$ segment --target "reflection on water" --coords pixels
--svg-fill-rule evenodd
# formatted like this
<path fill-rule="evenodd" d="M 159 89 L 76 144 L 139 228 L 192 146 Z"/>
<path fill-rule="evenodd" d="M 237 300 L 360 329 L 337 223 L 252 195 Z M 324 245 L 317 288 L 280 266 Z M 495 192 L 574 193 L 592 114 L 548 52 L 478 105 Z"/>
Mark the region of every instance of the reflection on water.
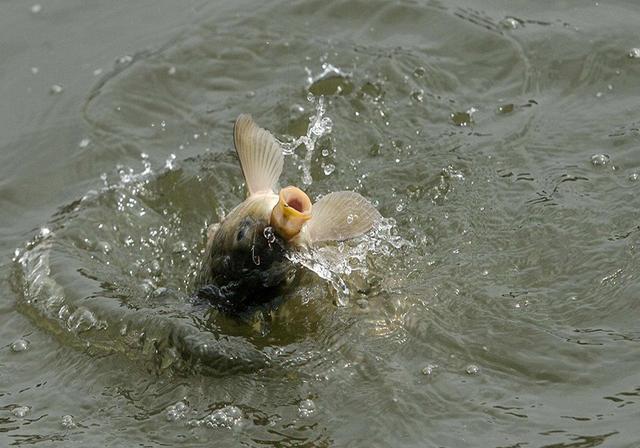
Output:
<path fill-rule="evenodd" d="M 6 106 L 0 107 L 0 186 L 2 247 L 7 257 L 2 265 L 4 385 L 0 393 L 0 437 L 5 445 L 79 446 L 180 445 L 317 446 L 545 446 L 632 446 L 637 442 L 638 366 L 637 296 L 638 188 L 637 19 L 635 5 L 621 1 L 599 6 L 582 2 L 549 3 L 443 2 L 231 2 L 175 8 L 174 4 L 74 7 L 65 0 L 39 8 L 7 5 L 0 17 L 0 38 L 6 36 Z M 352 187 L 373 201 L 387 220 L 366 238 L 291 256 L 302 267 L 290 290 L 273 305 L 234 320 L 191 301 L 191 286 L 200 261 L 207 226 L 223 217 L 244 196 L 240 170 L 231 148 L 232 119 L 246 111 L 274 132 L 287 152 L 284 184 L 302 184 L 313 200 L 328 192 Z M 15 41 L 22 26 L 31 39 L 47 38 L 46 49 Z M 58 34 L 60 27 L 74 31 L 72 38 Z M 125 17 L 141 25 L 133 30 Z"/>

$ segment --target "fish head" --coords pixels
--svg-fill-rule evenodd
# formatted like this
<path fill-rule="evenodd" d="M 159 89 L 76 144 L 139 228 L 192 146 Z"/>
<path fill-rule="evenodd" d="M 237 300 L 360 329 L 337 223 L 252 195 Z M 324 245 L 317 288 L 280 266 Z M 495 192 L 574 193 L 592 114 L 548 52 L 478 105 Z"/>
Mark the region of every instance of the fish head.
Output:
<path fill-rule="evenodd" d="M 285 240 L 289 240 L 301 232 L 302 227 L 311 217 L 312 204 L 308 196 L 299 188 L 293 186 L 289 186 L 280 190 L 278 202 L 271 212 L 270 224 L 277 233 Z"/>

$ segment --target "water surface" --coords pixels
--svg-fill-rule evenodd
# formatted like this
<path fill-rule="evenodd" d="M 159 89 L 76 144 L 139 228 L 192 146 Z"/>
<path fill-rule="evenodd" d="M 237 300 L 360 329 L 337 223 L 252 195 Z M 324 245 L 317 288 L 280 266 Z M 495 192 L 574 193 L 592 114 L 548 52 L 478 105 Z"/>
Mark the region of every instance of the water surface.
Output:
<path fill-rule="evenodd" d="M 142 2 L 119 6 L 58 0 L 39 6 L 6 1 L 0 5 L 0 210 L 0 346 L 0 438 L 2 446 L 330 446 L 637 447 L 640 389 L 638 217 L 640 111 L 637 96 L 640 68 L 639 7 L 633 2 L 380 1 Z M 295 290 L 272 312 L 258 313 L 241 322 L 193 306 L 189 298 L 207 227 L 243 198 L 242 175 L 232 150 L 232 120 L 245 111 L 274 133 L 287 149 L 283 183 L 301 185 L 313 199 L 332 190 L 354 189 L 372 200 L 393 227 L 372 238 L 322 249 L 316 258 L 334 271 L 301 271 Z"/>

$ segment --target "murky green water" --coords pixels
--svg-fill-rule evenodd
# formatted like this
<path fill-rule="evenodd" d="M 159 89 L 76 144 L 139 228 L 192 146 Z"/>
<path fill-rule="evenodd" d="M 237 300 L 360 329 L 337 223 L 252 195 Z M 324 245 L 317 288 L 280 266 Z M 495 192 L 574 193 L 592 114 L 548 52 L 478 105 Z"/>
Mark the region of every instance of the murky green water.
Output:
<path fill-rule="evenodd" d="M 0 2 L 0 346 L 0 446 L 253 446 L 640 447 L 640 326 L 638 191 L 640 182 L 640 35 L 640 7 L 635 2 L 409 1 L 138 2 L 119 4 L 55 0 L 38 7 L 20 2 Z M 242 176 L 232 149 L 232 122 L 241 112 L 248 112 L 294 151 L 287 158 L 283 183 L 298 184 L 313 198 L 333 190 L 354 189 L 372 200 L 396 226 L 372 240 L 327 248 L 316 258 L 333 269 L 328 282 L 308 270 L 277 310 L 239 321 L 216 315 L 189 303 L 190 288 L 204 243 L 204 229 L 243 198 Z"/>

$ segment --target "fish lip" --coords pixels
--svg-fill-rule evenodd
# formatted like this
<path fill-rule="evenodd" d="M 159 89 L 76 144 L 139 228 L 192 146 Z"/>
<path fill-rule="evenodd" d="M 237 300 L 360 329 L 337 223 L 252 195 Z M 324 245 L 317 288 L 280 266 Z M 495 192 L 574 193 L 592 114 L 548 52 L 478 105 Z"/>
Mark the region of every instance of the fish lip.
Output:
<path fill-rule="evenodd" d="M 305 221 L 311 219 L 311 213 L 312 205 L 308 195 L 298 188 L 294 186 L 289 186 L 280 190 L 279 194 L 279 198 L 284 214 L 291 218 L 301 219 Z"/>

